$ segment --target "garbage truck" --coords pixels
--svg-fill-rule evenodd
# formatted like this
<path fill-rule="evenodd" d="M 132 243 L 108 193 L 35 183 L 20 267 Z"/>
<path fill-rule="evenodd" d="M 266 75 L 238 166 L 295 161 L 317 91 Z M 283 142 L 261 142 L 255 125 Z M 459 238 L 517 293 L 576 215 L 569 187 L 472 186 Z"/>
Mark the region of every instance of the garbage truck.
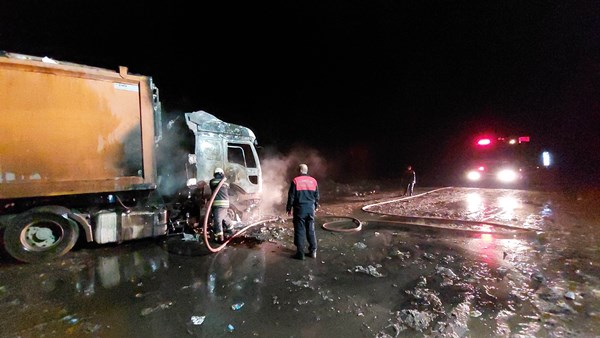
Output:
<path fill-rule="evenodd" d="M 30 263 L 55 259 L 72 250 L 79 242 L 105 244 L 183 233 L 198 224 L 205 214 L 205 204 L 211 193 L 208 184 L 216 167 L 223 168 L 230 186 L 232 216 L 242 220 L 259 205 L 262 191 L 262 175 L 255 134 L 247 127 L 225 122 L 210 113 L 201 110 L 171 115 L 171 120 L 165 120 L 158 89 L 151 76 L 130 73 L 127 67 L 120 66 L 118 71 L 36 56 L 0 51 L 0 238 L 4 251 L 18 261 Z"/>

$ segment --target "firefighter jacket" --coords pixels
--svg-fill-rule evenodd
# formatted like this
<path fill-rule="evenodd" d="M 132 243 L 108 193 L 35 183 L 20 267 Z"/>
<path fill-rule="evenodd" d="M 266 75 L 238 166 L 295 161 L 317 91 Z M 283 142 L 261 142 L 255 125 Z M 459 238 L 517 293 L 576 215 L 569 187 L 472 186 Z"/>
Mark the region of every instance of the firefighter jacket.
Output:
<path fill-rule="evenodd" d="M 213 202 L 212 207 L 229 208 L 230 204 L 229 199 L 229 185 L 225 181 L 217 193 Z M 209 185 L 212 193 L 221 181 L 224 176 L 217 174 L 214 178 L 210 180 Z"/>
<path fill-rule="evenodd" d="M 286 207 L 286 211 L 289 212 L 294 208 L 298 208 L 302 210 L 313 210 L 318 209 L 320 196 L 316 179 L 306 174 L 301 174 L 293 179 L 290 185 Z"/>

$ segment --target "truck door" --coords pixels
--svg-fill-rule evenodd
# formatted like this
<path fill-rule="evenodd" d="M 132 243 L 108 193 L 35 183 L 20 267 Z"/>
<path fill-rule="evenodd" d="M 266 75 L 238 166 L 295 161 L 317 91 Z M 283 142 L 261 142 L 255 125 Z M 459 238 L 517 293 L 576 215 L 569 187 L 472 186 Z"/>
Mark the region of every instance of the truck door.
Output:
<path fill-rule="evenodd" d="M 228 165 L 236 175 L 235 180 L 232 180 L 232 183 L 238 185 L 240 189 L 247 193 L 255 193 L 261 190 L 261 173 L 258 158 L 252 144 L 244 143 L 229 143 L 227 147 L 227 157 Z"/>

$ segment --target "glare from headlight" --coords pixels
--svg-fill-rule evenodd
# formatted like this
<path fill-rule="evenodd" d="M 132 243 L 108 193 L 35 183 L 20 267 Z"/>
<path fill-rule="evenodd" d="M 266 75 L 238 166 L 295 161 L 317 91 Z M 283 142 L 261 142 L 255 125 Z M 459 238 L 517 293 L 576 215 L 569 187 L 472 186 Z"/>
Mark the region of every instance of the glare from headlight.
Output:
<path fill-rule="evenodd" d="M 507 183 L 516 181 L 518 176 L 516 172 L 514 170 L 508 169 L 504 169 L 500 171 L 499 171 L 497 175 L 497 178 L 499 181 Z"/>
<path fill-rule="evenodd" d="M 481 179 L 481 174 L 477 171 L 471 171 L 467 173 L 467 178 L 472 181 L 477 181 Z"/>

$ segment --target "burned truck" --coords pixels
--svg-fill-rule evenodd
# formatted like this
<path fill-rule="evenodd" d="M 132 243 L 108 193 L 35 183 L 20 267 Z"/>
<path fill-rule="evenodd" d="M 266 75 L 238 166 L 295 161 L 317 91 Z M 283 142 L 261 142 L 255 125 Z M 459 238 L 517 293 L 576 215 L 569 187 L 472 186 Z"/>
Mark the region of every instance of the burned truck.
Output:
<path fill-rule="evenodd" d="M 0 237 L 4 251 L 17 260 L 30 263 L 53 259 L 66 254 L 79 242 L 105 244 L 182 233 L 196 226 L 205 211 L 203 205 L 211 194 L 208 184 L 216 167 L 224 168 L 232 193 L 231 214 L 242 219 L 259 203 L 262 190 L 262 176 L 255 135 L 249 128 L 225 122 L 204 111 L 182 113 L 168 121 L 164 121 L 159 91 L 151 76 L 131 74 L 126 67 L 119 67 L 118 71 L 16 53 L 0 52 Z M 174 136 L 182 139 L 174 142 Z"/>

